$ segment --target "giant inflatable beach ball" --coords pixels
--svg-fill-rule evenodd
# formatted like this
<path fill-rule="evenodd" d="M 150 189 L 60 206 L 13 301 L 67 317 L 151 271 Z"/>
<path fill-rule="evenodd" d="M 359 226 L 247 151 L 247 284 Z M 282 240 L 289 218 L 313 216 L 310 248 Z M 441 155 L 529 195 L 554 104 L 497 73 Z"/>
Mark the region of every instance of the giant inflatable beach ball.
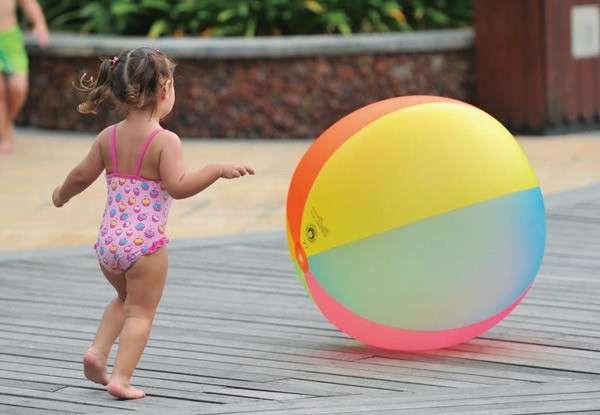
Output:
<path fill-rule="evenodd" d="M 353 112 L 327 129 L 306 152 L 293 175 L 287 199 L 287 226 L 290 251 L 300 278 L 310 296 L 327 319 L 348 335 L 370 345 L 397 350 L 425 350 L 451 346 L 480 335 L 506 317 L 522 300 L 532 285 L 542 260 L 545 244 L 545 213 L 539 183 L 523 151 L 510 133 L 494 118 L 476 107 L 454 100 L 431 96 L 408 96 L 381 101 Z"/>

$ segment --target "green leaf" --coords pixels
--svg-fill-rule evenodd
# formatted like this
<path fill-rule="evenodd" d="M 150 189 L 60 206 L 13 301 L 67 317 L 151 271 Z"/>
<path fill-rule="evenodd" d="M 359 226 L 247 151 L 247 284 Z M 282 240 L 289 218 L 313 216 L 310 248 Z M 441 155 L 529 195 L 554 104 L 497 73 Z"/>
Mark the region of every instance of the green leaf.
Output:
<path fill-rule="evenodd" d="M 304 7 L 309 10 L 316 14 L 322 14 L 325 10 L 325 9 L 322 4 L 315 0 L 308 0 L 304 1 Z"/>
<path fill-rule="evenodd" d="M 165 19 L 160 19 L 153 22 L 148 33 L 148 37 L 152 38 L 156 38 L 162 35 L 168 31 L 169 29 L 169 22 Z"/>
<path fill-rule="evenodd" d="M 168 2 L 164 0 L 142 0 L 141 5 L 145 8 L 147 8 L 168 12 L 170 11 L 172 6 L 168 4 Z"/>
<path fill-rule="evenodd" d="M 352 32 L 351 28 L 348 22 L 348 18 L 346 14 L 341 11 L 337 10 L 335 11 L 324 13 L 324 17 L 328 23 L 328 25 L 334 27 L 338 31 L 343 34 L 351 34 Z"/>
<path fill-rule="evenodd" d="M 141 11 L 140 7 L 138 5 L 129 3 L 117 3 L 112 5 L 111 9 L 111 13 L 118 16 L 121 15 L 131 14 L 135 14 Z"/>
<path fill-rule="evenodd" d="M 245 37 L 251 37 L 255 36 L 256 31 L 257 21 L 256 19 L 250 19 L 247 24 L 245 32 Z"/>
<path fill-rule="evenodd" d="M 104 8 L 100 5 L 96 3 L 90 3 L 82 8 L 80 11 L 80 16 L 84 18 L 92 16 L 98 12 L 102 13 L 105 12 Z"/>
<path fill-rule="evenodd" d="M 439 24 L 447 24 L 449 21 L 449 17 L 445 14 L 438 11 L 432 8 L 427 8 L 426 10 L 426 14 L 430 19 Z"/>
<path fill-rule="evenodd" d="M 222 22 L 224 22 L 230 19 L 235 16 L 235 10 L 231 9 L 226 9 L 228 10 L 224 10 L 217 15 L 217 21 Z"/>
<path fill-rule="evenodd" d="M 238 6 L 237 11 L 239 16 L 246 17 L 249 15 L 249 6 L 247 3 L 241 2 Z"/>

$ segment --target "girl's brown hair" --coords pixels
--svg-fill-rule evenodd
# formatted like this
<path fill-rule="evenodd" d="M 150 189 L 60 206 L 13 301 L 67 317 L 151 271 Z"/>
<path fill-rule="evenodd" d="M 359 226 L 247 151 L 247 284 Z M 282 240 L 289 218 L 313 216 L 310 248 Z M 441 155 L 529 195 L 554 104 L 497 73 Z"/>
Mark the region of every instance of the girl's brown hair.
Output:
<path fill-rule="evenodd" d="M 112 59 L 103 59 L 96 79 L 92 76 L 87 80 L 85 72 L 80 79 L 78 89 L 88 94 L 83 101 L 77 108 L 80 113 L 96 113 L 97 106 L 109 97 L 113 97 L 117 104 L 127 111 L 133 109 L 149 109 L 153 114 L 156 109 L 156 95 L 160 88 L 164 88 L 164 82 L 172 78 L 175 66 L 174 61 L 156 49 L 146 48 L 138 48 L 124 51 Z"/>

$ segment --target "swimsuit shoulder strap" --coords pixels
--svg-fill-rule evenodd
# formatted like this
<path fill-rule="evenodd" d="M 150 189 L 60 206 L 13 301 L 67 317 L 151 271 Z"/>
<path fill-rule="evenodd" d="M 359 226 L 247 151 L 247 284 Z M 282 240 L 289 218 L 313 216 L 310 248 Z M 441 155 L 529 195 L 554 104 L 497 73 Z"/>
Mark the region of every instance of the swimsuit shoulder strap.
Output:
<path fill-rule="evenodd" d="M 135 173 L 136 177 L 139 173 L 144 156 L 146 151 L 154 137 L 161 131 L 162 131 L 162 128 L 158 128 L 156 129 L 150 133 L 145 142 L 140 153 L 137 163 Z"/>
<path fill-rule="evenodd" d="M 116 132 L 117 124 L 114 124 L 111 130 L 111 155 L 113 167 L 113 173 L 118 173 L 117 161 L 116 148 Z"/>

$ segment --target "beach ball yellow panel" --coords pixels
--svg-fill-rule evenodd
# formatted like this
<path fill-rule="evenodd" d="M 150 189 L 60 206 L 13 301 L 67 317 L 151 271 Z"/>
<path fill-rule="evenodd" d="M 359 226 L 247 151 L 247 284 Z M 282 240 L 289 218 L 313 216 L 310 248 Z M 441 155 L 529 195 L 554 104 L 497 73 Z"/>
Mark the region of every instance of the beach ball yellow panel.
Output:
<path fill-rule="evenodd" d="M 307 291 L 325 316 L 341 330 L 360 341 L 384 348 L 400 350 L 419 350 L 440 348 L 466 341 L 491 328 L 517 306 L 531 286 L 542 260 L 545 243 L 545 213 L 539 184 L 525 155 L 510 133 L 494 118 L 473 106 L 455 100 L 431 96 L 409 96 L 382 101 L 360 109 L 340 120 L 321 135 L 308 150 L 296 169 L 290 185 L 287 204 L 287 228 L 290 251 L 299 276 Z"/>

